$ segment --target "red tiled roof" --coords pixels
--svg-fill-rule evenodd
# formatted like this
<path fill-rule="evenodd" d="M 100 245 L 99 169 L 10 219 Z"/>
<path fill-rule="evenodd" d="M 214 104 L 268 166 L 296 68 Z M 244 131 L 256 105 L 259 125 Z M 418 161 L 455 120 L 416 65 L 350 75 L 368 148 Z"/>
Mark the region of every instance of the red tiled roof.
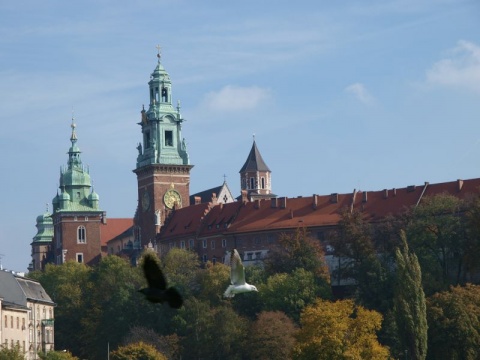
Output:
<path fill-rule="evenodd" d="M 107 218 L 107 223 L 101 226 L 100 229 L 101 233 L 100 237 L 101 241 L 101 246 L 106 246 L 108 241 L 119 235 L 125 231 L 129 228 L 133 226 L 133 218 Z"/>
<path fill-rule="evenodd" d="M 166 222 L 166 223 L 162 228 L 160 236 L 163 238 L 169 238 L 179 236 L 187 236 L 188 234 L 192 234 L 198 231 L 203 218 L 208 211 L 210 204 L 208 203 L 199 203 L 201 204 L 191 205 L 174 211 Z"/>
<path fill-rule="evenodd" d="M 463 199 L 480 192 L 480 179 L 473 179 L 434 184 L 426 184 L 419 186 L 411 186 L 404 188 L 375 191 L 361 191 L 344 194 L 316 195 L 307 197 L 287 198 L 261 199 L 246 203 L 236 202 L 214 206 L 209 210 L 208 204 L 202 204 L 191 206 L 177 210 L 172 216 L 171 220 L 162 231 L 161 238 L 168 236 L 184 236 L 197 232 L 200 237 L 212 236 L 228 233 L 240 233 L 297 228 L 300 225 L 309 227 L 336 225 L 340 219 L 341 213 L 344 208 L 351 208 L 360 210 L 367 221 L 377 221 L 389 215 L 398 214 L 420 202 L 424 197 L 447 193 Z"/>

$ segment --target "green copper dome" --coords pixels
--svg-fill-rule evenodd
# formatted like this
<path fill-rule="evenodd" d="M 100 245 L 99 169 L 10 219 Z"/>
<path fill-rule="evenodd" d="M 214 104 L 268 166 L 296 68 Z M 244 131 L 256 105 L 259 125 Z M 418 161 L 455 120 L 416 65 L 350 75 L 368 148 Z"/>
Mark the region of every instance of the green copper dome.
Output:
<path fill-rule="evenodd" d="M 37 233 L 33 239 L 33 243 L 47 243 L 51 242 L 54 234 L 53 221 L 51 215 L 48 210 L 43 214 L 38 216 L 36 220 Z"/>
<path fill-rule="evenodd" d="M 99 196 L 92 190 L 91 179 L 88 168 L 83 165 L 80 156 L 81 152 L 77 144 L 76 126 L 73 118 L 71 123 L 72 132 L 70 140 L 71 144 L 68 153 L 68 161 L 67 166 L 62 166 L 60 170 L 59 188 L 61 189 L 61 193 L 56 195 L 52 202 L 54 212 L 61 211 L 84 211 L 99 210 Z"/>

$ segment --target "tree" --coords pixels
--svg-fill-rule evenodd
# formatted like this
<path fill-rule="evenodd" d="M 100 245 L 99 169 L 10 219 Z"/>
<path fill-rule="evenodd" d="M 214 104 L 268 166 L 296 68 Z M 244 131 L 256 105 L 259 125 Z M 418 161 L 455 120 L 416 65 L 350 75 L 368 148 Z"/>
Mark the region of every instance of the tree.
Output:
<path fill-rule="evenodd" d="M 224 264 L 218 263 L 214 265 L 208 261 L 204 269 L 199 269 L 197 273 L 199 286 L 198 292 L 196 294 L 198 299 L 209 301 L 211 305 L 218 305 L 222 303 L 223 299 L 223 294 L 230 281 L 230 268 Z"/>
<path fill-rule="evenodd" d="M 300 318 L 301 311 L 308 305 L 314 302 L 321 293 L 320 288 L 316 283 L 312 273 L 301 268 L 296 268 L 291 274 L 281 273 L 270 276 L 265 285 L 260 285 L 258 294 L 263 304 L 263 309 L 267 311 L 282 311 L 291 318 L 298 322 Z"/>
<path fill-rule="evenodd" d="M 14 346 L 13 348 L 9 348 L 3 345 L 0 345 L 0 360 L 24 360 L 24 356 L 22 351 L 21 351 L 19 346 Z"/>
<path fill-rule="evenodd" d="M 185 300 L 184 306 L 177 313 L 174 319 L 176 326 L 176 333 L 180 336 L 183 349 L 182 359 L 237 359 L 241 358 L 242 352 L 242 345 L 246 336 L 247 326 L 247 322 L 239 316 L 230 308 L 226 306 L 220 306 L 212 309 L 207 302 L 192 297 Z"/>
<path fill-rule="evenodd" d="M 78 360 L 79 358 L 74 356 L 68 351 L 50 351 L 46 353 L 39 353 L 39 355 L 40 359 L 45 360 Z"/>
<path fill-rule="evenodd" d="M 451 287 L 449 291 L 438 293 L 427 299 L 427 315 L 429 327 L 428 332 L 428 359 L 459 359 L 472 360 L 480 358 L 480 286 L 468 284 L 464 286 Z"/>
<path fill-rule="evenodd" d="M 71 334 L 82 334 L 82 324 L 87 313 L 87 299 L 92 295 L 93 286 L 90 277 L 93 269 L 82 263 L 78 263 L 74 261 L 69 261 L 61 265 L 47 264 L 43 272 L 35 272 L 29 273 L 29 277 L 39 281 L 45 290 L 56 304 L 55 313 L 55 344 L 57 348 L 63 349 L 67 349 L 75 354 L 80 354 L 82 349 L 89 348 L 82 336 L 71 336 Z"/>
<path fill-rule="evenodd" d="M 376 333 L 381 327 L 382 317 L 380 313 L 355 305 L 353 300 L 347 300 L 332 302 L 319 299 L 315 304 L 309 306 L 301 313 L 301 328 L 297 334 L 292 359 L 307 360 L 313 359 L 326 360 L 363 359 L 382 360 L 390 358 L 388 348 L 381 346 L 377 340 Z"/>
<path fill-rule="evenodd" d="M 152 345 L 146 344 L 142 342 L 138 342 L 124 346 L 121 346 L 116 350 L 110 353 L 111 360 L 168 360 L 165 356 L 156 350 Z"/>
<path fill-rule="evenodd" d="M 176 359 L 181 359 L 180 344 L 179 346 L 180 338 L 175 334 L 162 336 L 155 332 L 153 329 L 142 326 L 133 326 L 130 330 L 128 334 L 124 338 L 123 345 L 127 345 L 142 342 L 146 343 L 155 347 L 157 351 L 158 351 L 165 355 L 169 360 Z"/>
<path fill-rule="evenodd" d="M 282 312 L 278 311 L 264 311 L 259 314 L 255 322 L 252 324 L 248 341 L 248 354 L 250 359 L 267 360 L 278 360 L 291 359 L 291 354 L 295 341 L 295 335 L 297 328 L 292 320 Z"/>
<path fill-rule="evenodd" d="M 320 284 L 329 284 L 330 280 L 328 268 L 325 261 L 323 249 L 317 240 L 311 238 L 306 227 L 298 227 L 293 234 L 289 233 L 285 233 L 280 236 L 278 240 L 278 245 L 272 249 L 265 261 L 265 267 L 268 275 L 272 275 L 276 273 L 289 273 L 298 268 L 304 269 L 313 273 Z"/>
<path fill-rule="evenodd" d="M 378 252 L 373 239 L 374 230 L 370 224 L 363 220 L 363 215 L 360 211 L 347 209 L 342 212 L 337 233 L 333 234 L 329 240 L 334 249 L 334 253 L 339 259 L 340 266 L 333 274 L 340 282 L 349 280 L 353 280 L 355 284 L 354 289 L 357 302 L 364 306 L 384 312 L 391 307 L 391 300 L 393 296 L 392 277 L 391 271 L 389 270 L 391 261 L 388 252 L 388 247 L 380 246 Z"/>
<path fill-rule="evenodd" d="M 401 237 L 401 247 L 396 250 L 396 279 L 394 301 L 394 309 L 399 338 L 402 348 L 408 350 L 411 359 L 416 360 L 421 360 L 425 359 L 427 352 L 427 334 L 428 328 L 426 314 L 426 304 L 425 295 L 422 286 L 422 274 L 417 257 L 414 253 L 409 252 L 406 236 L 402 230 Z"/>
<path fill-rule="evenodd" d="M 440 194 L 435 196 L 423 198 L 421 203 L 410 211 L 407 232 L 409 244 L 417 255 L 423 272 L 425 292 L 429 295 L 439 291 L 446 290 L 451 285 L 455 285 L 460 283 L 465 274 L 465 258 L 468 254 L 466 243 L 467 238 L 465 232 L 465 217 L 463 216 L 464 204 L 462 200 L 452 195 L 446 194 Z"/>
<path fill-rule="evenodd" d="M 198 286 L 196 279 L 200 263 L 197 254 L 193 251 L 176 248 L 173 248 L 164 255 L 161 259 L 164 273 L 170 286 L 175 286 L 184 297 L 190 296 Z"/>

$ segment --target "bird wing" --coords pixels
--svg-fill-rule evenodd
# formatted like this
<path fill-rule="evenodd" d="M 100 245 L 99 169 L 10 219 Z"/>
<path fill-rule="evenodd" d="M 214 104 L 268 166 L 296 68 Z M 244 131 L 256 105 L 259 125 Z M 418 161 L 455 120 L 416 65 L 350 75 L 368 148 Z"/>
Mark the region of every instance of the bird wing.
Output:
<path fill-rule="evenodd" d="M 160 268 L 158 259 L 155 254 L 151 253 L 146 253 L 144 257 L 144 261 L 143 266 L 145 276 L 149 287 L 156 288 L 163 290 L 165 290 L 167 285 L 165 278 Z"/>
<path fill-rule="evenodd" d="M 237 250 L 235 248 L 231 253 L 230 257 L 231 277 L 231 284 L 236 285 L 244 285 L 245 283 L 245 270 L 240 256 Z"/>

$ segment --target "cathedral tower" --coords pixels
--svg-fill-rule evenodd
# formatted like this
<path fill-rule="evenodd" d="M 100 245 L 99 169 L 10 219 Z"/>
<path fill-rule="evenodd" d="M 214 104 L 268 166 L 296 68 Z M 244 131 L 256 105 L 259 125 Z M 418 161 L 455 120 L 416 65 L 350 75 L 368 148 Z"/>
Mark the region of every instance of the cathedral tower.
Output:
<path fill-rule="evenodd" d="M 80 150 L 77 145 L 77 136 L 75 130 L 76 126 L 72 117 L 71 147 L 68 152 L 68 165 L 60 169 L 60 190 L 53 200 L 53 214 L 52 214 L 54 233 L 52 248 L 54 255 L 55 264 L 61 264 L 69 260 L 85 263 L 89 265 L 95 264 L 99 259 L 101 252 L 100 228 L 106 221 L 106 214 L 99 207 L 99 197 L 92 186 L 88 167 L 83 166 L 80 156 Z"/>
<path fill-rule="evenodd" d="M 255 140 L 254 141 L 251 150 L 246 161 L 240 171 L 241 187 L 242 193 L 246 193 L 247 197 L 251 201 L 255 199 L 268 198 L 277 197 L 271 191 L 271 172 L 270 170 L 264 161 L 257 147 Z"/>
<path fill-rule="evenodd" d="M 142 109 L 140 124 L 143 137 L 142 142 L 137 145 L 138 152 L 136 168 L 134 171 L 137 176 L 138 188 L 138 204 L 135 219 L 135 223 L 142 246 L 153 242 L 162 225 L 172 209 L 189 205 L 190 170 L 193 166 L 189 162 L 185 139 L 181 136 L 181 130 L 183 119 L 180 113 L 180 102 L 175 109 L 172 104 L 172 84 L 169 76 L 161 63 L 161 57 L 159 51 L 157 65 L 150 77 L 149 86 L 149 94 L 150 100 L 148 110 Z"/>
<path fill-rule="evenodd" d="M 46 263 L 49 259 L 49 255 L 51 250 L 51 246 L 54 233 L 53 229 L 53 225 L 52 216 L 48 211 L 48 206 L 45 213 L 37 217 L 36 221 L 37 233 L 33 239 L 33 241 L 31 244 L 32 250 L 31 254 L 32 258 L 32 261 L 29 267 L 29 271 L 43 270 Z"/>

